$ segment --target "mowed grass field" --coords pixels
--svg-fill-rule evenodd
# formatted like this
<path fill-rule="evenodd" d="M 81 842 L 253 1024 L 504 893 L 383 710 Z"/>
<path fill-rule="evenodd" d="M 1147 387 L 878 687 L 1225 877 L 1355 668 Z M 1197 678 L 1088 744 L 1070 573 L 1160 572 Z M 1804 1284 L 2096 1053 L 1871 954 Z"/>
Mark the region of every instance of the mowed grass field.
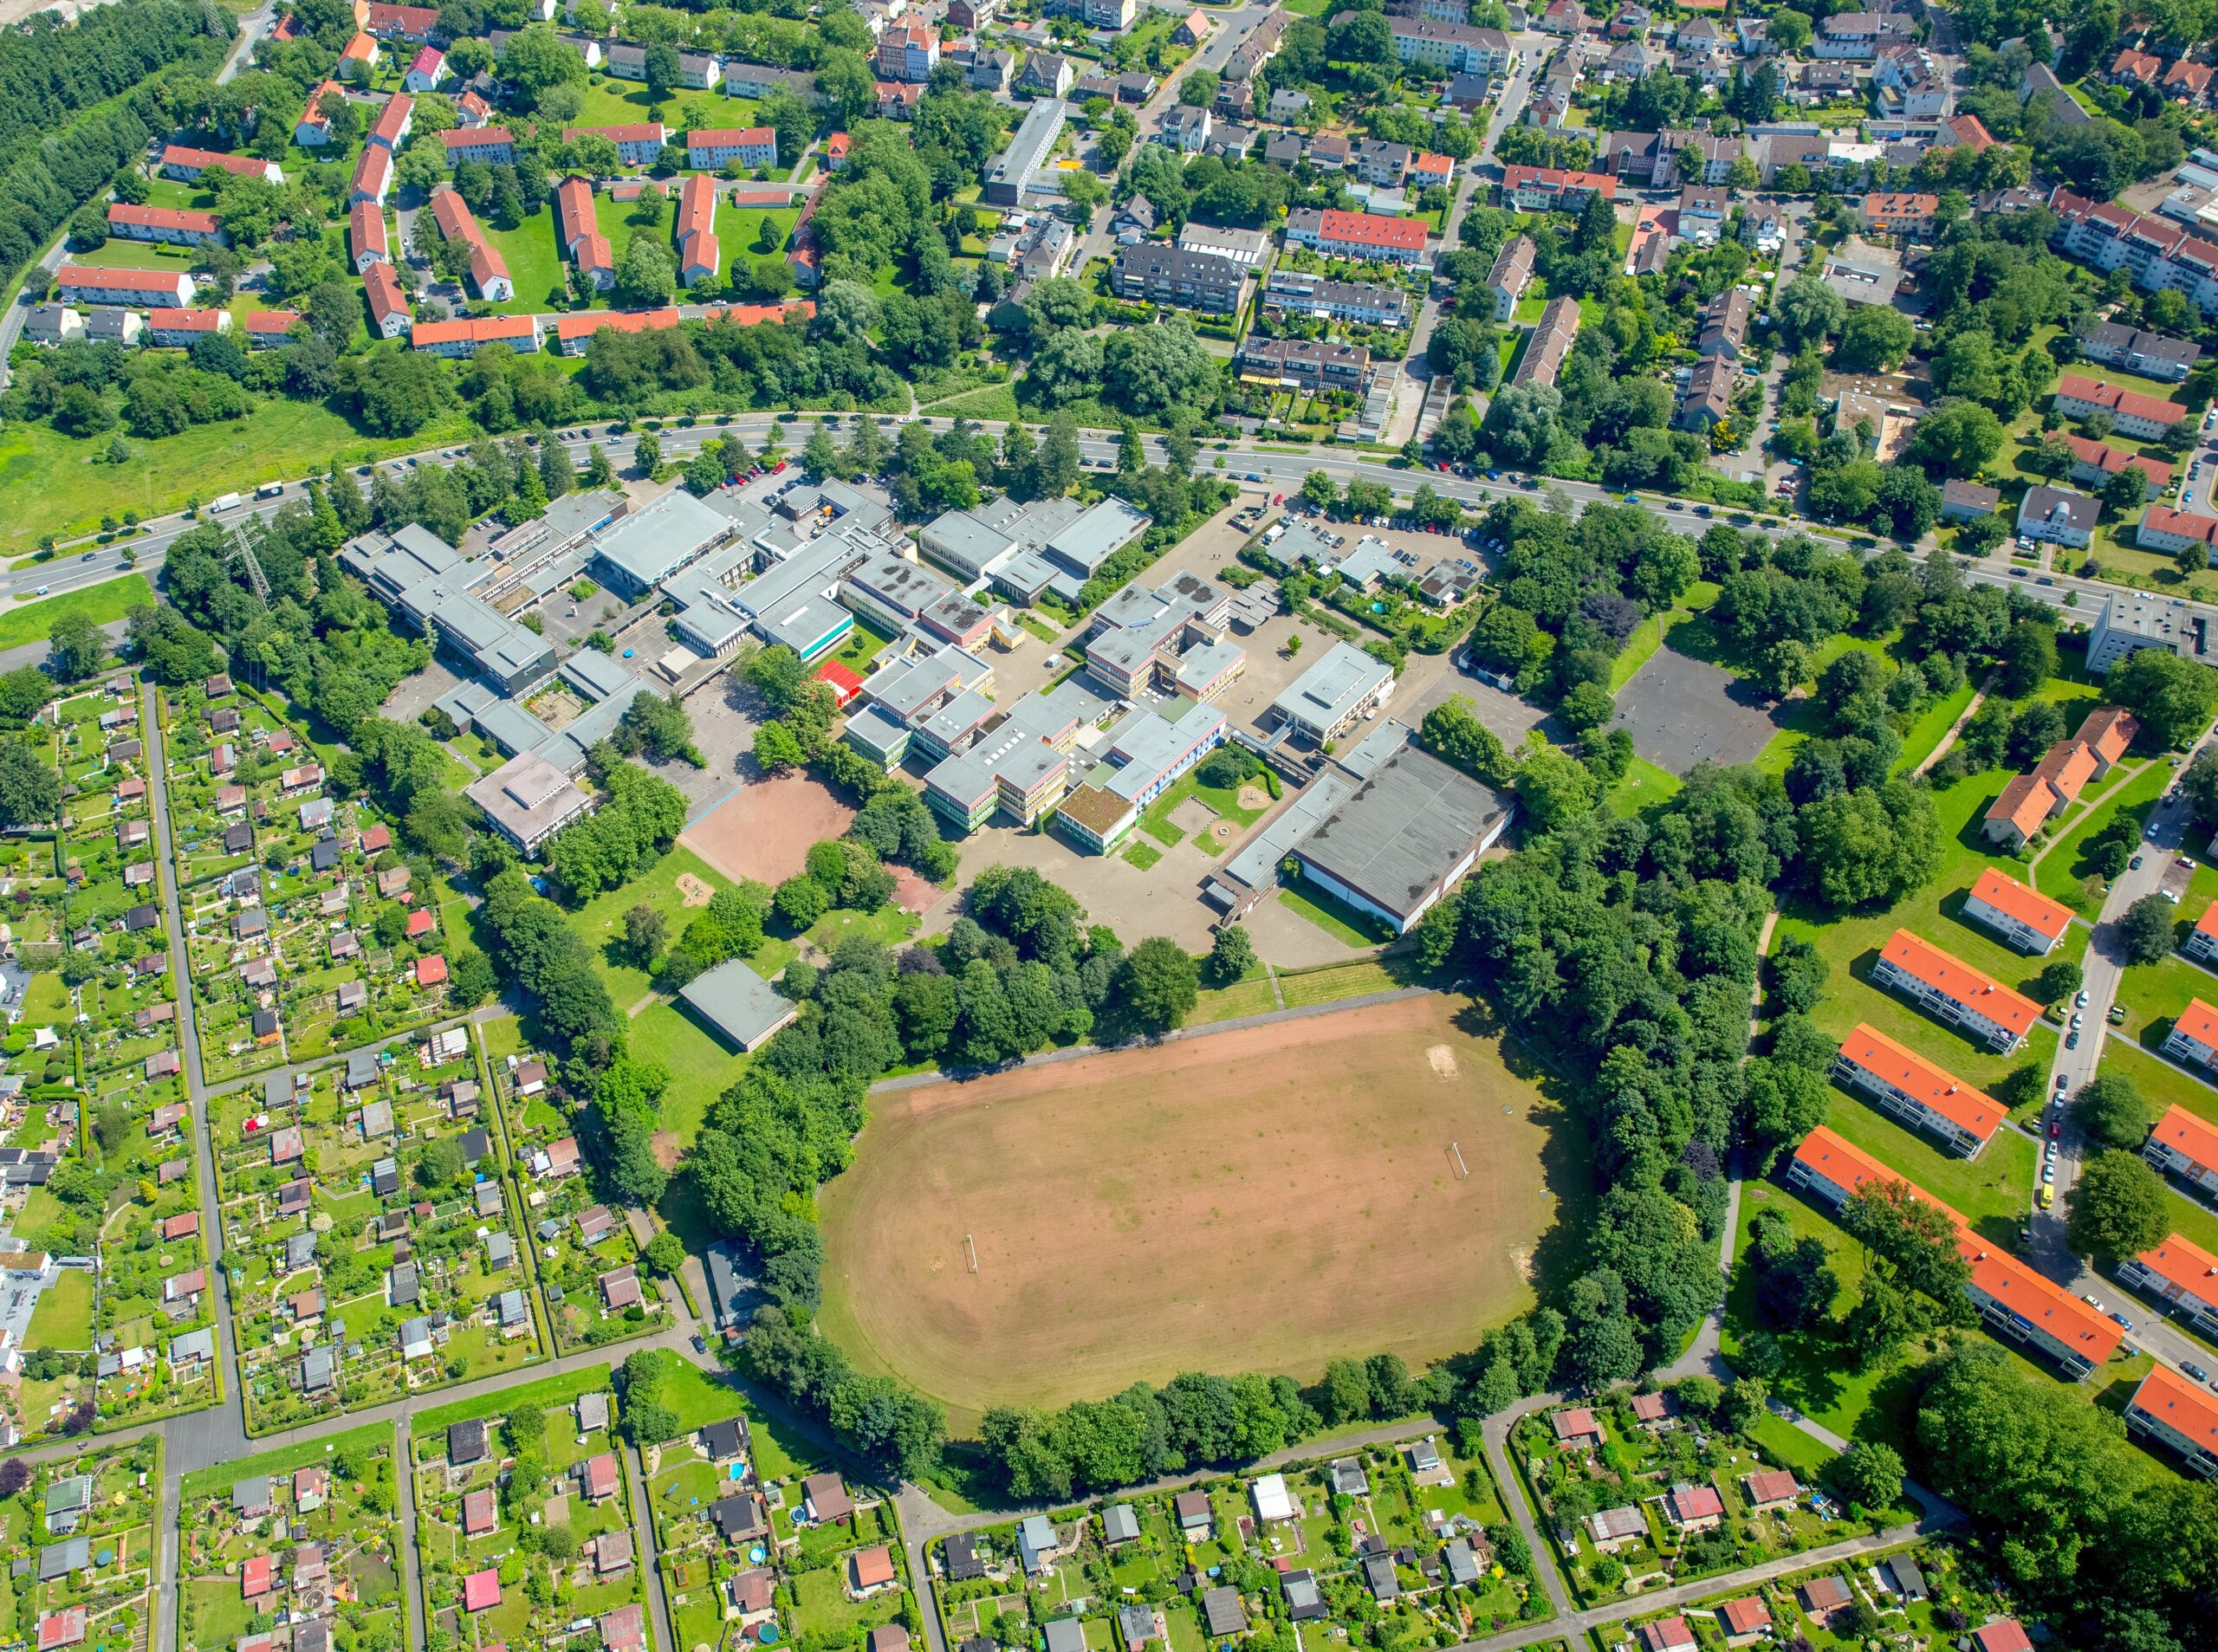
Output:
<path fill-rule="evenodd" d="M 946 1405 L 959 1428 L 993 1404 L 1054 1404 L 1196 1369 L 1263 1370 L 1313 1378 L 1330 1357 L 1391 1350 L 1414 1364 L 1463 1347 L 1535 1299 L 1527 1274 L 1561 1195 L 1543 1161 L 1557 1109 L 1505 1066 L 1497 1040 L 1465 1031 L 1456 1000 L 1427 994 L 1393 1003 L 878 1095 L 850 1169 L 825 1187 L 820 1202 L 827 1254 L 821 1325 L 866 1370 L 896 1374 Z M 1459 1143 L 1469 1176 L 1458 1176 L 1449 1143 Z"/>

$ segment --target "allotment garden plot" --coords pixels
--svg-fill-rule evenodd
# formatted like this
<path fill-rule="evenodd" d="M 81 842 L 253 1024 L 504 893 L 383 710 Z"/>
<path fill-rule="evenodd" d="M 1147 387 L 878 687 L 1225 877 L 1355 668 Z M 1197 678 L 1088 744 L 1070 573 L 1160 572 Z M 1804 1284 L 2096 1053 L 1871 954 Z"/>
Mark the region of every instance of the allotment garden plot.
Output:
<path fill-rule="evenodd" d="M 401 860 L 388 829 L 364 805 L 328 796 L 328 775 L 302 736 L 263 703 L 218 677 L 165 698 L 172 826 L 205 1068 L 211 1085 L 286 1062 L 310 1059 L 425 1024 L 440 1013 L 449 973 L 438 884 L 433 871 Z"/>
<path fill-rule="evenodd" d="M 1498 1493 L 1482 1461 L 1459 1459 L 1437 1437 L 1163 1493 L 1110 1500 L 1095 1513 L 1039 1515 L 941 1540 L 931 1551 L 945 1637 L 950 1644 L 1029 1645 L 1035 1603 L 1052 1645 L 1197 1652 L 1235 1625 L 1291 1623 L 1305 1645 L 1379 1642 L 1405 1648 L 1456 1644 L 1546 1612 L 1546 1602 L 1517 1545 L 1498 1545 L 1509 1532 Z"/>
<path fill-rule="evenodd" d="M 458 1028 L 351 1055 L 344 1065 L 307 1072 L 281 1069 L 214 1100 L 212 1123 L 250 1426 L 258 1431 L 523 1366 L 545 1354 L 531 1296 L 518 1212 L 507 1197 L 500 1137 L 475 1118 L 481 1079 L 468 1032 Z"/>
<path fill-rule="evenodd" d="M 483 1414 L 418 1422 L 412 1449 L 418 1551 L 427 1621 L 440 1643 L 466 1648 L 504 1646 L 515 1652 L 640 1652 L 656 1638 L 648 1621 L 640 1552 L 631 1519 L 632 1494 L 626 1455 L 611 1431 L 616 1408 L 604 1369 L 563 1384 L 574 1391 L 567 1403 L 549 1403 L 545 1383 L 519 1390 L 501 1415 L 502 1395 L 462 1409 Z"/>
<path fill-rule="evenodd" d="M 826 1327 L 865 1367 L 897 1373 L 964 1415 L 999 1403 L 1054 1403 L 1216 1364 L 1235 1346 L 1244 1367 L 1312 1374 L 1335 1353 L 1391 1350 L 1417 1363 L 1457 1347 L 1529 1303 L 1528 1260 L 1556 1205 L 1541 1160 L 1553 1111 L 1504 1066 L 1496 1040 L 1467 1032 L 1451 1000 L 1429 994 L 1388 1004 L 877 1097 L 853 1166 L 825 1189 Z"/>
<path fill-rule="evenodd" d="M 127 1447 L 96 1449 L 73 1459 L 39 1463 L 21 1492 L 0 1503 L 0 1526 L 12 1558 L 10 1589 L 16 1606 L 15 1635 L 43 1652 L 129 1652 L 149 1644 L 160 1499 L 160 1441 L 151 1434 Z"/>
<path fill-rule="evenodd" d="M 315 1440 L 187 1476 L 180 1490 L 177 1644 L 182 1652 L 220 1652 L 289 1624 L 290 1652 L 328 1652 L 334 1629 L 343 1628 L 354 1652 L 396 1652 L 405 1642 L 392 1431 L 375 1426 Z"/>

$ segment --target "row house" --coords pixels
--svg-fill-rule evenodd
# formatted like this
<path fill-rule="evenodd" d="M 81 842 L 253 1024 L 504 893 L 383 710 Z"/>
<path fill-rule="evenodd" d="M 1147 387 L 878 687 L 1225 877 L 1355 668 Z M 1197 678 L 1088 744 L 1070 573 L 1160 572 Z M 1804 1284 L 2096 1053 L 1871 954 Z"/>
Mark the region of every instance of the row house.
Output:
<path fill-rule="evenodd" d="M 1501 29 L 1473 26 L 1466 22 L 1404 17 L 1392 20 L 1391 26 L 1396 53 L 1402 62 L 1420 64 L 1452 74 L 1481 74 L 1504 80 L 1515 73 L 1519 55 Z"/>
<path fill-rule="evenodd" d="M 2040 1006 L 1905 929 L 1897 929 L 1885 943 L 1870 976 L 1874 985 L 1899 993 L 1994 1053 L 2014 1053 L 2040 1015 Z"/>
<path fill-rule="evenodd" d="M 403 4 L 374 3 L 368 5 L 366 15 L 357 15 L 361 28 L 377 40 L 419 43 L 430 41 L 435 30 L 438 16 L 438 8 Z"/>
<path fill-rule="evenodd" d="M 1839 13 L 1823 19 L 1809 48 L 1810 55 L 1821 59 L 1874 60 L 1884 44 L 1910 40 L 1915 33 L 1914 21 L 1901 13 Z"/>
<path fill-rule="evenodd" d="M 1305 208 L 1290 212 L 1285 226 L 1285 238 L 1289 244 L 1305 246 L 1331 256 L 1410 264 L 1419 262 L 1424 255 L 1426 231 L 1424 221 L 1355 212 Z"/>
<path fill-rule="evenodd" d="M 696 169 L 716 170 L 732 164 L 749 170 L 775 166 L 778 158 L 775 129 L 759 126 L 743 129 L 710 129 L 687 132 L 687 166 Z"/>
<path fill-rule="evenodd" d="M 106 211 L 110 233 L 120 238 L 172 245 L 191 246 L 224 243 L 225 237 L 217 217 L 206 211 L 135 205 L 118 201 L 110 203 Z"/>
<path fill-rule="evenodd" d="M 2123 756 L 2139 731 L 2137 721 L 2119 707 L 2103 707 L 2087 716 L 2074 735 L 2052 748 L 2031 773 L 2014 777 L 1985 815 L 1982 830 L 1988 839 L 2014 851 L 2072 802 L 2089 782 L 2105 777 Z"/>
<path fill-rule="evenodd" d="M 146 340 L 157 347 L 187 347 L 198 340 L 230 331 L 232 319 L 229 312 L 219 308 L 197 309 L 159 308 L 149 312 L 146 331 Z"/>
<path fill-rule="evenodd" d="M 1339 282 L 1300 271 L 1281 269 L 1272 270 L 1264 285 L 1265 306 L 1292 313 L 1316 315 L 1349 324 L 1397 328 L 1407 327 L 1411 319 L 1411 297 L 1406 288 L 1385 283 Z"/>
<path fill-rule="evenodd" d="M 2142 1150 L 2143 1157 L 2160 1170 L 2179 1178 L 2204 1199 L 2218 1203 L 2218 1127 L 2175 1104 L 2156 1124 Z M 2218 1013 L 2197 998 L 2179 1018 L 2189 1029 L 2177 1051 L 2168 1038 L 2165 1053 L 2208 1070 L 2218 1059 Z M 2181 1038 L 2176 1024 L 2174 1038 Z"/>
<path fill-rule="evenodd" d="M 564 255 L 596 291 L 608 291 L 614 284 L 615 275 L 611 243 L 598 226 L 590 183 L 574 175 L 564 178 L 554 191 L 559 238 Z"/>
<path fill-rule="evenodd" d="M 2218 518 L 2175 509 L 2150 502 L 2136 529 L 2137 544 L 2143 548 L 2175 555 L 2192 544 L 2202 544 L 2210 560 L 2218 564 Z"/>
<path fill-rule="evenodd" d="M 1508 321 L 1534 278 L 1537 248 L 1530 237 L 1521 234 L 1511 238 L 1500 249 L 1488 275 L 1488 286 L 1494 297 L 1495 321 L 1498 323 Z"/>
<path fill-rule="evenodd" d="M 57 295 L 63 304 L 95 303 L 143 308 L 159 307 L 183 308 L 190 306 L 195 289 L 194 279 L 185 272 L 99 268 L 65 263 L 55 273 Z"/>
<path fill-rule="evenodd" d="M 885 80 L 920 83 L 928 81 L 939 62 L 940 44 L 937 30 L 921 20 L 909 20 L 889 27 L 878 43 L 873 59 L 877 74 Z"/>
<path fill-rule="evenodd" d="M 2204 1337 L 2218 1338 L 2218 1258 L 2175 1232 L 2158 1246 L 2120 1263 L 2117 1272 L 2120 1281 L 2156 1299 L 2169 1312 L 2185 1318 Z"/>
<path fill-rule="evenodd" d="M 715 90 L 723 77 L 722 60 L 710 54 L 681 50 L 678 54 L 680 73 L 678 84 L 687 90 L 700 91 Z M 646 66 L 647 47 L 618 42 L 610 46 L 606 55 L 606 72 L 615 78 L 644 82 L 647 78 Z"/>
<path fill-rule="evenodd" d="M 2124 1328 L 2010 1254 L 1994 1249 L 1957 1213 L 1822 1124 L 1798 1145 L 1787 1169 L 1787 1181 L 1836 1210 L 1865 1185 L 1895 1183 L 1905 1187 L 1913 1199 L 1942 1210 L 1955 1228 L 1958 1250 L 1970 1267 L 1966 1292 L 1990 1333 L 2039 1352 L 2077 1380 L 2106 1363 L 2122 1339 Z"/>
<path fill-rule="evenodd" d="M 1740 363 L 1744 353 L 1748 329 L 1752 318 L 1752 302 L 1746 289 L 1737 284 L 1715 295 L 1703 308 L 1696 345 L 1697 353 L 1704 359 L 1721 358 L 1728 363 Z"/>
<path fill-rule="evenodd" d="M 559 315 L 554 319 L 557 352 L 567 357 L 586 354 L 593 338 L 604 327 L 628 334 L 676 328 L 682 318 L 678 308 L 672 306 L 649 311 L 589 310 Z"/>
<path fill-rule="evenodd" d="M 2186 379 L 2202 353 L 2199 346 L 2156 333 L 2100 321 L 2084 327 L 2078 342 L 2083 358 L 2142 376 L 2176 383 Z"/>
<path fill-rule="evenodd" d="M 1580 328 L 1581 313 L 1576 301 L 1566 295 L 1551 299 L 1544 309 L 1512 379 L 1513 385 L 1553 385 Z"/>
<path fill-rule="evenodd" d="M 1227 314 L 1237 310 L 1248 273 L 1244 266 L 1226 256 L 1150 243 L 1119 248 L 1110 270 L 1111 290 L 1119 296 Z"/>
<path fill-rule="evenodd" d="M 530 315 L 481 316 L 414 324 L 411 334 L 412 348 L 431 354 L 453 358 L 473 356 L 478 348 L 495 343 L 507 344 L 519 353 L 535 353 L 540 349 L 539 319 Z"/>
<path fill-rule="evenodd" d="M 348 247 L 350 262 L 357 276 L 365 275 L 373 264 L 390 262 L 389 237 L 383 212 L 374 202 L 356 202 L 350 205 L 348 218 Z"/>
<path fill-rule="evenodd" d="M 2126 87 L 2139 86 L 2158 86 L 2161 82 L 2164 66 L 2162 57 L 2127 47 L 2117 54 L 2105 75 L 2112 84 Z"/>
<path fill-rule="evenodd" d="M 389 340 L 409 332 L 413 319 L 392 263 L 383 260 L 373 262 L 363 273 L 365 293 L 373 336 Z"/>
<path fill-rule="evenodd" d="M 1523 211 L 1578 211 L 1590 194 L 1599 193 L 1605 199 L 1614 198 L 1617 180 L 1605 174 L 1511 165 L 1504 169 L 1501 190 L 1505 200 Z"/>
<path fill-rule="evenodd" d="M 2130 1435 L 2143 1444 L 2156 1443 L 2179 1457 L 2187 1472 L 2205 1480 L 2218 1476 L 2218 1403 L 2205 1389 L 2160 1363 L 2143 1378 L 2125 1409 L 2125 1422 Z"/>
<path fill-rule="evenodd" d="M 2136 285 L 2146 291 L 2176 289 L 2207 314 L 2218 308 L 2218 247 L 2180 228 L 2118 205 L 2081 198 L 2059 187 L 2049 198 L 2059 226 L 2054 244 L 2063 252 L 2103 270 L 2126 268 Z"/>
<path fill-rule="evenodd" d="M 1372 373 L 1369 349 L 1346 343 L 1314 340 L 1258 339 L 1251 336 L 1240 350 L 1235 366 L 1242 379 L 1312 391 L 1337 390 L 1359 396 L 1369 391 Z"/>
<path fill-rule="evenodd" d="M 661 159 L 669 133 L 664 123 L 658 121 L 600 126 L 577 126 L 563 128 L 563 141 L 568 145 L 585 136 L 605 138 L 615 146 L 620 162 L 627 166 L 652 166 Z"/>
<path fill-rule="evenodd" d="M 1949 1150 L 1966 1158 L 1976 1157 L 2004 1121 L 2007 1111 L 1990 1097 L 1869 1026 L 1859 1023 L 1844 1040 L 1832 1072 L 1834 1078 L 1846 1087 L 1861 1092 L 1910 1128 L 1937 1138 Z"/>
<path fill-rule="evenodd" d="M 170 144 L 164 147 L 159 162 L 163 176 L 175 181 L 195 182 L 206 172 L 221 171 L 241 176 L 262 178 L 273 184 L 282 185 L 285 175 L 276 162 Z"/>
<path fill-rule="evenodd" d="M 2075 457 L 2068 476 L 2074 481 L 2099 489 L 2129 468 L 2138 471 L 2143 479 L 2143 500 L 2154 499 L 2170 484 L 2176 471 L 2173 465 L 2139 455 L 2130 454 L 2105 443 L 2076 435 L 2066 434 L 2062 437 Z"/>
<path fill-rule="evenodd" d="M 1692 370 L 1675 422 L 1678 429 L 1705 436 L 1730 418 L 1732 396 L 1736 382 L 1736 367 L 1720 355 L 1702 359 Z M 1662 237 L 1654 237 L 1650 245 L 1663 245 Z"/>
<path fill-rule="evenodd" d="M 712 179 L 697 172 L 684 179 L 672 230 L 678 253 L 679 284 L 688 288 L 722 272 L 720 246 L 714 230 L 718 198 Z"/>
<path fill-rule="evenodd" d="M 1961 916 L 1992 930 L 2014 949 L 2037 957 L 2049 955 L 2068 930 L 2072 918 L 2069 909 L 1991 865 L 1984 869 L 1966 897 Z"/>
<path fill-rule="evenodd" d="M 304 319 L 301 313 L 289 310 L 261 310 L 246 314 L 239 319 L 250 350 L 276 347 L 290 342 L 294 328 Z"/>
<path fill-rule="evenodd" d="M 444 186 L 433 192 L 431 202 L 433 219 L 444 240 L 461 243 L 469 254 L 469 280 L 478 296 L 488 302 L 504 302 L 515 298 L 515 285 L 501 253 L 490 244 L 458 191 Z"/>
<path fill-rule="evenodd" d="M 2189 410 L 2180 404 L 2076 375 L 2066 374 L 2059 379 L 2055 393 L 2055 410 L 2068 417 L 2083 418 L 2098 411 L 2109 414 L 2113 428 L 2124 434 L 2148 441 L 2161 438 L 2189 417 Z"/>
<path fill-rule="evenodd" d="M 505 126 L 486 126 L 449 130 L 439 134 L 450 171 L 460 164 L 470 162 L 491 165 L 513 164 L 516 154 L 512 133 Z"/>

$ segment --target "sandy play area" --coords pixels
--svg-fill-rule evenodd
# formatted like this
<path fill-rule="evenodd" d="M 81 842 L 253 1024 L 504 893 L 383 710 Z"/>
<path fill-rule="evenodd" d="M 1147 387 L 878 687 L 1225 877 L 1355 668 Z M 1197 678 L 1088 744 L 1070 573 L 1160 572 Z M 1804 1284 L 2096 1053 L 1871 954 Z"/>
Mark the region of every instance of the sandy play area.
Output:
<path fill-rule="evenodd" d="M 681 833 L 678 840 L 715 869 L 733 878 L 750 878 L 775 886 L 803 871 L 807 850 L 814 841 L 842 836 L 853 819 L 853 811 L 840 803 L 825 786 L 807 775 L 796 774 L 747 782 Z"/>

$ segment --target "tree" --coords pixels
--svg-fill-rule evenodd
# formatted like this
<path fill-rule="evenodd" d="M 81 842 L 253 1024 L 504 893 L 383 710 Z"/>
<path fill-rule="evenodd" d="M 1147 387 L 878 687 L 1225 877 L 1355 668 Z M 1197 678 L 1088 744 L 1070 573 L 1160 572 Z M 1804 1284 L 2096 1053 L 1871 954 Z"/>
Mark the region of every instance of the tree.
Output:
<path fill-rule="evenodd" d="M 62 780 L 38 748 L 23 740 L 11 740 L 0 746 L 0 825 L 11 828 L 42 826 L 57 819 L 62 794 Z"/>
<path fill-rule="evenodd" d="M 2057 1003 L 2077 994 L 2081 988 L 2085 978 L 2079 962 L 2070 959 L 2058 959 L 2045 966 L 2033 982 L 2030 990 L 2036 1001 L 2046 1004 Z"/>
<path fill-rule="evenodd" d="M 2178 748 L 2190 743 L 2211 718 L 2214 705 L 2218 705 L 2218 671 L 2164 649 L 2152 648 L 2135 651 L 2111 669 L 2105 684 L 2107 696 L 2132 711 L 2150 735 L 2161 745 Z"/>
<path fill-rule="evenodd" d="M 2134 1152 L 2114 1149 L 2098 1153 L 2082 1165 L 2077 1180 L 2066 1196 L 2068 1239 L 2074 1251 L 2111 1263 L 2137 1255 L 2162 1243 L 2171 1231 L 2170 1195 L 2158 1173 Z"/>
<path fill-rule="evenodd" d="M 632 236 L 619 263 L 616 278 L 616 295 L 626 305 L 648 308 L 669 303 L 676 292 L 676 271 L 671 254 L 660 239 L 643 232 Z"/>
<path fill-rule="evenodd" d="M 2135 902 L 2118 920 L 2119 937 L 2130 963 L 2154 963 L 2168 956 L 2174 948 L 2176 907 L 2161 895 L 2151 894 Z"/>
<path fill-rule="evenodd" d="M 639 903 L 626 910 L 624 921 L 626 949 L 634 963 L 641 969 L 648 969 L 662 951 L 667 937 L 668 923 L 663 913 L 645 903 Z"/>
<path fill-rule="evenodd" d="M 650 480 L 658 478 L 662 464 L 662 453 L 659 437 L 653 431 L 639 432 L 634 439 L 634 463 L 641 476 Z"/>
<path fill-rule="evenodd" d="M 1901 1500 L 1905 1473 L 1903 1459 L 1892 1447 L 1877 1441 L 1856 1441 L 1826 1468 L 1826 1476 L 1835 1490 L 1850 1504 L 1873 1513 L 1892 1507 Z"/>
<path fill-rule="evenodd" d="M 538 23 L 522 29 L 511 38 L 501 59 L 502 78 L 518 88 L 527 104 L 532 106 L 547 89 L 561 84 L 584 84 L 588 77 L 582 56 L 559 39 L 552 27 Z"/>
<path fill-rule="evenodd" d="M 1151 1031 L 1165 1031 L 1179 1027 L 1197 1001 L 1198 971 L 1194 959 L 1171 938 L 1158 936 L 1141 941 L 1126 956 L 1120 966 L 1118 997 L 1138 1024 Z"/>
<path fill-rule="evenodd" d="M 2004 639 L 2001 661 L 2002 691 L 2014 699 L 2023 699 L 2054 675 L 2059 668 L 2053 627 L 2031 617 L 2014 623 Z"/>
<path fill-rule="evenodd" d="M 1182 104 L 1197 108 L 1208 108 L 1214 101 L 1218 89 L 1219 77 L 1216 72 L 1205 69 L 1196 69 L 1186 75 L 1180 82 L 1179 100 Z"/>
<path fill-rule="evenodd" d="M 1844 371 L 1858 373 L 1888 371 L 1899 365 L 1908 355 L 1916 339 L 1910 319 L 1888 306 L 1862 305 L 1856 307 L 1843 323 L 1835 364 Z"/>
<path fill-rule="evenodd" d="M 99 671 L 108 653 L 108 639 L 97 625 L 83 613 L 68 612 L 56 619 L 49 630 L 49 666 L 58 678 L 68 683 L 85 680 Z"/>
<path fill-rule="evenodd" d="M 682 60 L 676 45 L 659 42 L 647 46 L 644 59 L 644 73 L 651 102 L 658 104 L 666 101 L 673 92 L 684 84 Z"/>
<path fill-rule="evenodd" d="M 1237 923 L 1226 925 L 1216 931 L 1208 964 L 1208 971 L 1212 982 L 1221 987 L 1241 980 L 1255 963 L 1256 955 L 1245 929 Z"/>
<path fill-rule="evenodd" d="M 2071 1105 L 2074 1125 L 2095 1141 L 2111 1148 L 2134 1150 L 2139 1148 L 2155 1121 L 2155 1110 L 2130 1078 L 2114 1070 L 2100 1072 L 2080 1089 Z"/>

